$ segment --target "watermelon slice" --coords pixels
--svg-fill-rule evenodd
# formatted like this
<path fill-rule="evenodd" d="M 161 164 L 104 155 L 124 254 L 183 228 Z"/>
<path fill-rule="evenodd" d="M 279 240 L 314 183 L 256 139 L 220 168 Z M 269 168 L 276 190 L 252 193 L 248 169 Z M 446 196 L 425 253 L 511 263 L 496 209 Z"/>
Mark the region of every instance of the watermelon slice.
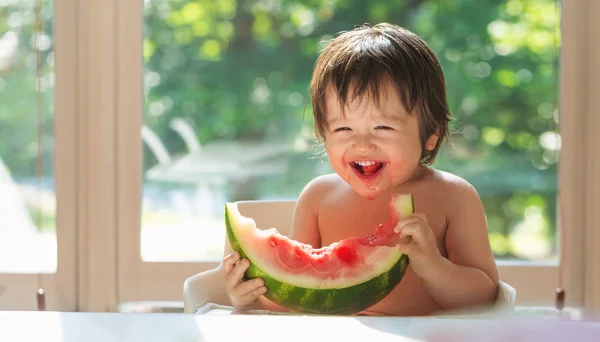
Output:
<path fill-rule="evenodd" d="M 296 312 L 323 314 L 352 314 L 365 309 L 377 303 L 390 293 L 403 277 L 409 262 L 408 257 L 394 248 L 398 241 L 393 229 L 400 217 L 408 216 L 414 211 L 412 194 L 394 196 L 390 204 L 390 214 L 388 220 L 374 229 L 369 236 L 346 238 L 330 245 L 318 248 L 292 240 L 280 234 L 276 228 L 258 229 L 254 220 L 241 215 L 235 203 L 227 203 L 225 213 L 227 237 L 233 250 L 239 252 L 242 258 L 248 258 L 251 264 L 245 275 L 246 280 L 261 276 L 267 289 L 265 296 L 276 304 Z"/>

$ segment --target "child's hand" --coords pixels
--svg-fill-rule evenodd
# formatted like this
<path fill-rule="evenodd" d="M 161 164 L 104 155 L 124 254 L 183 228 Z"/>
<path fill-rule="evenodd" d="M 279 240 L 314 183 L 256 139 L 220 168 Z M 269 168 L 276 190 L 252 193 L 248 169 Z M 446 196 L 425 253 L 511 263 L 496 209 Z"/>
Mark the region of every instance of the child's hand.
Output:
<path fill-rule="evenodd" d="M 250 264 L 248 259 L 239 260 L 239 253 L 235 252 L 226 256 L 223 260 L 223 267 L 225 274 L 225 289 L 232 306 L 238 309 L 247 309 L 252 308 L 258 298 L 265 293 L 267 289 L 264 286 L 264 281 L 260 278 L 244 281 L 243 277 Z"/>
<path fill-rule="evenodd" d="M 428 223 L 426 216 L 422 214 L 412 214 L 398 223 L 393 232 L 398 233 L 401 242 L 395 246 L 403 253 L 409 256 L 411 268 L 419 277 L 423 278 L 426 272 L 431 273 L 439 262 L 442 257 L 437 246 L 434 234 Z"/>

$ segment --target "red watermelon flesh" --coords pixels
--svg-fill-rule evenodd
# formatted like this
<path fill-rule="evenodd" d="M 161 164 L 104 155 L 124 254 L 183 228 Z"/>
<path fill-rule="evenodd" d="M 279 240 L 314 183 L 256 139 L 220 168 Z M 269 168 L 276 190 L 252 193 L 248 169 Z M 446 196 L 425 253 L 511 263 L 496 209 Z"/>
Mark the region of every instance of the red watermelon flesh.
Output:
<path fill-rule="evenodd" d="M 261 231 L 254 242 L 258 255 L 268 258 L 276 254 L 277 265 L 291 273 L 305 273 L 312 276 L 319 277 L 325 275 L 332 279 L 340 277 L 353 277 L 358 275 L 351 271 L 362 272 L 361 268 L 352 268 L 365 263 L 365 258 L 371 255 L 374 248 L 385 246 L 392 247 L 398 243 L 397 236 L 393 231 L 397 220 L 389 218 L 386 223 L 379 225 L 373 233 L 362 238 L 354 237 L 344 239 L 330 245 L 315 249 L 311 245 L 298 242 L 280 234 L 273 228 Z"/>

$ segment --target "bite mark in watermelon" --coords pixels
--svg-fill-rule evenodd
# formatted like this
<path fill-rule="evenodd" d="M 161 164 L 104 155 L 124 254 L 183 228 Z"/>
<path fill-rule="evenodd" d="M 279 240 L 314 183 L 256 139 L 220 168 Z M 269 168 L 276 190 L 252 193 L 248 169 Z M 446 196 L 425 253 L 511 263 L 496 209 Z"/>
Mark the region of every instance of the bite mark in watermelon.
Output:
<path fill-rule="evenodd" d="M 389 294 L 401 280 L 409 263 L 408 256 L 394 248 L 398 241 L 393 229 L 399 219 L 414 212 L 413 199 L 411 193 L 394 196 L 391 202 L 389 217 L 386 222 L 376 227 L 372 233 L 366 236 L 346 238 L 330 245 L 318 248 L 292 240 L 280 234 L 275 228 L 265 229 L 258 229 L 254 220 L 241 215 L 235 203 L 227 203 L 225 213 L 226 229 L 229 242 L 233 250 L 239 252 L 242 258 L 249 259 L 250 265 L 245 275 L 246 280 L 258 277 L 264 279 L 267 290 L 265 296 L 276 304 L 297 312 L 324 314 L 353 314 L 372 306 Z"/>

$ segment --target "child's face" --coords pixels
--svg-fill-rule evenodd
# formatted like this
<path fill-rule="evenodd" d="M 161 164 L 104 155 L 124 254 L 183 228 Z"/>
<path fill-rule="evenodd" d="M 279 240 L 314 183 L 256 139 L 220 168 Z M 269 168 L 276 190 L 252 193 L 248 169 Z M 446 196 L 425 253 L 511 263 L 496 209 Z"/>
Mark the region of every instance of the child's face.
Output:
<path fill-rule="evenodd" d="M 416 113 L 409 114 L 402 104 L 393 86 L 381 87 L 381 100 L 378 107 L 376 102 L 366 96 L 358 101 L 350 99 L 344 111 L 340 105 L 338 98 L 333 91 L 329 91 L 326 101 L 327 119 L 329 128 L 325 134 L 325 144 L 329 160 L 335 172 L 341 176 L 360 195 L 370 199 L 398 186 L 413 177 L 418 170 L 422 150 L 419 134 L 419 127 Z M 426 144 L 435 146 L 436 138 L 432 137 Z"/>

